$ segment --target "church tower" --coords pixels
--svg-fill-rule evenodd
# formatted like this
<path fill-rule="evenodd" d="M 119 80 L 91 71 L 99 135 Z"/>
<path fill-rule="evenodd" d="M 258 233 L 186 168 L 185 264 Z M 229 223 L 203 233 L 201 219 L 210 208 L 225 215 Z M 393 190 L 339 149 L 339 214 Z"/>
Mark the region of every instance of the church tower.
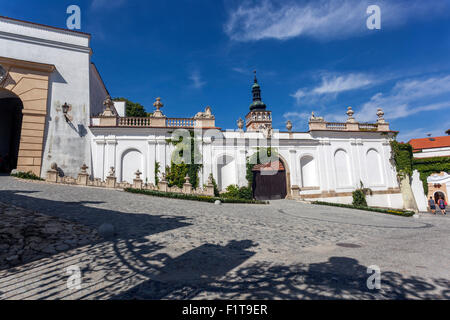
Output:
<path fill-rule="evenodd" d="M 266 111 L 266 105 L 262 102 L 261 95 L 261 88 L 258 82 L 255 70 L 255 76 L 254 83 L 252 87 L 253 102 L 250 106 L 250 111 L 246 117 L 246 131 L 261 131 L 269 134 L 272 130 L 272 115 L 271 111 Z"/>

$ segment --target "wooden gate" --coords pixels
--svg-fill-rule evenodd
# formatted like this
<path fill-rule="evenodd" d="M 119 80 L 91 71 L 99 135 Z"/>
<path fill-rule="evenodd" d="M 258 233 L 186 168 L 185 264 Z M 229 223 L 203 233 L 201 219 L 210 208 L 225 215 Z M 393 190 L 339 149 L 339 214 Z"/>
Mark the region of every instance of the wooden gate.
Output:
<path fill-rule="evenodd" d="M 277 161 L 266 164 L 260 165 L 255 165 L 253 169 L 253 194 L 255 199 L 260 200 L 274 200 L 285 199 L 287 195 L 287 190 L 286 171 L 281 161 Z"/>

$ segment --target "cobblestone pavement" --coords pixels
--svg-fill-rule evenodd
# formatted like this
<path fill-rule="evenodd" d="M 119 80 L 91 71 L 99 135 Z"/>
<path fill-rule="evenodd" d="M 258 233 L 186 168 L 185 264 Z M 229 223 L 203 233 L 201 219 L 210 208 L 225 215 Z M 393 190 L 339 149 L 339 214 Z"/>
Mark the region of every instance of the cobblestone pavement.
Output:
<path fill-rule="evenodd" d="M 269 205 L 213 204 L 151 197 L 126 193 L 119 191 L 21 181 L 0 175 L 0 202 L 39 212 L 49 216 L 70 221 L 94 229 L 107 222 L 115 226 L 116 233 L 114 239 L 94 242 L 86 245 L 80 244 L 75 247 L 14 268 L 0 270 L 0 299 L 237 299 L 317 299 L 340 298 L 388 299 L 423 298 L 450 299 L 450 253 L 446 246 L 449 239 L 450 221 L 448 217 L 424 215 L 417 219 L 340 208 L 317 206 L 291 201 L 274 201 Z M 368 266 L 377 265 L 381 271 L 381 290 L 367 289 Z M 73 278 L 67 268 L 71 266 L 78 266 L 81 271 L 81 290 L 67 289 Z"/>

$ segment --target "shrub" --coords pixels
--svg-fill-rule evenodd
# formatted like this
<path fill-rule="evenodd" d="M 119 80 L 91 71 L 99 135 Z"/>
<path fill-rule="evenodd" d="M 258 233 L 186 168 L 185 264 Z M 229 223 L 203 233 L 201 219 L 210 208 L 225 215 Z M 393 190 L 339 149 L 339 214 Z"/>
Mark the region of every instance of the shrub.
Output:
<path fill-rule="evenodd" d="M 168 198 L 197 201 L 213 203 L 219 199 L 222 203 L 230 203 L 251 204 L 267 204 L 270 202 L 254 200 L 238 199 L 231 199 L 218 197 L 214 197 L 195 195 L 174 193 L 139 189 L 128 188 L 123 190 L 130 193 L 147 195 L 151 196 Z"/>
<path fill-rule="evenodd" d="M 386 209 L 369 207 L 360 207 L 352 205 L 345 204 L 331 203 L 327 202 L 316 201 L 311 204 L 339 207 L 352 209 L 356 209 L 366 211 L 376 212 L 406 217 L 410 217 L 414 215 L 415 213 L 411 211 L 399 210 Z"/>
<path fill-rule="evenodd" d="M 244 199 L 251 200 L 253 199 L 253 195 L 252 190 L 250 187 L 243 187 L 239 188 L 239 186 L 235 185 L 229 185 L 226 190 L 227 192 L 222 194 L 221 197 L 222 197 L 230 199 Z"/>
<path fill-rule="evenodd" d="M 45 180 L 36 175 L 30 171 L 28 172 L 18 172 L 10 175 L 17 178 L 30 180 L 45 181 Z"/>
<path fill-rule="evenodd" d="M 219 197 L 220 196 L 220 192 L 219 192 L 217 184 L 214 178 L 212 172 L 209 177 L 211 180 L 214 187 L 214 195 L 215 197 Z"/>
<path fill-rule="evenodd" d="M 360 189 L 357 190 L 353 192 L 353 205 L 357 207 L 368 207 L 364 192 Z"/>
<path fill-rule="evenodd" d="M 242 199 L 249 199 L 249 200 L 253 199 L 253 195 L 252 188 L 250 187 L 241 187 L 239 190 L 239 198 Z"/>

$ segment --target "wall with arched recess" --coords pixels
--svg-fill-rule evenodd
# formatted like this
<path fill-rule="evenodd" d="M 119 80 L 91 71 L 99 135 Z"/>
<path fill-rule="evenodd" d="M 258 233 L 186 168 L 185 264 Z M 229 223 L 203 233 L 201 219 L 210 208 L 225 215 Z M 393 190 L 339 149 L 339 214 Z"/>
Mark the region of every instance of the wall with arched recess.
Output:
<path fill-rule="evenodd" d="M 224 191 L 230 185 L 237 184 L 236 169 L 236 161 L 234 157 L 227 154 L 223 154 L 217 157 L 217 183 L 219 190 Z"/>
<path fill-rule="evenodd" d="M 23 104 L 23 117 L 17 169 L 26 172 L 30 171 L 37 175 L 41 175 L 42 157 L 47 119 L 47 108 L 49 81 L 50 74 L 54 71 L 55 67 L 51 65 L 24 61 L 0 57 L 0 63 L 8 72 L 6 79 L 0 84 L 0 88 L 6 89 L 19 97 Z"/>
<path fill-rule="evenodd" d="M 301 173 L 302 187 L 318 187 L 319 185 L 318 177 L 317 172 L 316 162 L 313 156 L 309 155 L 305 155 L 301 157 L 300 162 Z"/>
<path fill-rule="evenodd" d="M 334 155 L 335 171 L 337 188 L 341 188 L 352 187 L 352 181 L 351 177 L 350 170 L 349 158 L 347 152 L 343 149 L 338 149 Z"/>
<path fill-rule="evenodd" d="M 380 156 L 377 150 L 373 149 L 369 149 L 367 152 L 366 156 L 367 170 L 367 175 L 368 181 L 366 182 L 366 186 L 378 186 L 383 185 L 384 182 Z"/>
<path fill-rule="evenodd" d="M 142 173 L 144 170 L 144 158 L 142 153 L 136 149 L 129 149 L 122 154 L 121 159 L 121 181 L 125 181 L 132 184 L 136 176 L 135 174 L 138 170 Z"/>

